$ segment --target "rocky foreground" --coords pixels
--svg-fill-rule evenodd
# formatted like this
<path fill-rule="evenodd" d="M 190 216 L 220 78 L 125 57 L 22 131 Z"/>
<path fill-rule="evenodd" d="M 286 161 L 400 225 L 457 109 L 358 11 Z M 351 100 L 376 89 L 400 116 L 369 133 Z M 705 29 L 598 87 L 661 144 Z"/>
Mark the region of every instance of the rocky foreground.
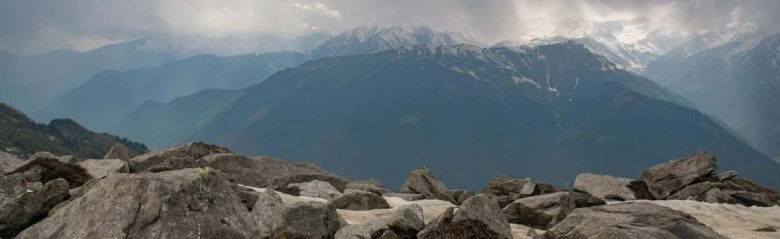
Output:
<path fill-rule="evenodd" d="M 713 155 L 703 152 L 646 169 L 638 180 L 591 174 L 579 174 L 572 189 L 565 189 L 527 179 L 516 179 L 499 176 L 490 181 L 482 193 L 449 189 L 426 168 L 412 171 L 403 187 L 393 193 L 376 180 L 350 181 L 325 171 L 312 164 L 291 162 L 269 157 L 245 157 L 222 147 L 200 143 L 192 143 L 178 147 L 150 152 L 131 159 L 122 145 L 115 146 L 103 159 L 87 159 L 39 153 L 24 161 L 0 152 L 0 222 L 0 238 L 420 238 L 780 238 L 780 194 L 739 177 L 736 172 L 716 172 L 717 160 Z"/>

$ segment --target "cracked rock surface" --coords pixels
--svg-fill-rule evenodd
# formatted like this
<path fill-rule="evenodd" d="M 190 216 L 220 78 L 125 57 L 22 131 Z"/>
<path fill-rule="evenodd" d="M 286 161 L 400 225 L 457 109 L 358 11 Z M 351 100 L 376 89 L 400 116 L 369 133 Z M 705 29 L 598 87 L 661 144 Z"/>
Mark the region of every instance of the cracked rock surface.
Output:
<path fill-rule="evenodd" d="M 99 182 L 83 195 L 62 208 L 55 214 L 21 232 L 17 238 L 251 238 L 256 231 L 256 227 L 247 210 L 231 187 L 228 181 L 216 172 L 205 169 L 186 169 L 159 173 L 123 174 L 111 174 Z"/>

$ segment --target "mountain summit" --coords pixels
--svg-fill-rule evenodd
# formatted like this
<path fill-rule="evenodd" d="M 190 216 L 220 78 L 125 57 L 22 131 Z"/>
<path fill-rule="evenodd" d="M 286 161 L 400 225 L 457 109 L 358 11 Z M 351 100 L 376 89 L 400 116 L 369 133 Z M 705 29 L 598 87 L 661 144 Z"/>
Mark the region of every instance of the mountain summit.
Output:
<path fill-rule="evenodd" d="M 649 63 L 670 51 L 688 39 L 672 30 L 654 28 L 646 17 L 640 18 L 599 22 L 576 19 L 565 19 L 547 26 L 539 26 L 537 29 L 521 33 L 518 37 L 498 43 L 496 46 L 510 46 L 546 44 L 561 42 L 568 40 L 574 40 L 586 46 L 596 53 L 603 55 L 624 68 L 639 72 Z"/>
<path fill-rule="evenodd" d="M 402 27 L 400 26 L 385 28 L 374 26 L 360 26 L 344 32 L 332 38 L 316 48 L 311 54 L 321 57 L 372 53 L 406 46 L 421 45 L 428 45 L 433 47 L 440 46 L 449 46 L 461 44 L 467 44 L 478 45 L 477 41 L 455 32 L 438 30 L 423 26 L 411 27 Z"/>

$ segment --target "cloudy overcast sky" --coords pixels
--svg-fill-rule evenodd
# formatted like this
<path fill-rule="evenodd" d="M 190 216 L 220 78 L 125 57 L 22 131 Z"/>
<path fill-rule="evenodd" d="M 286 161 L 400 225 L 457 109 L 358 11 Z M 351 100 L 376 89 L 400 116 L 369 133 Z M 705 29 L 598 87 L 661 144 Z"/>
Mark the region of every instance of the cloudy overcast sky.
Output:
<path fill-rule="evenodd" d="M 776 0 L 545 0 L 166 0 L 2 0 L 0 6 L 0 48 L 16 52 L 33 53 L 59 48 L 71 48 L 84 51 L 105 44 L 153 34 L 193 34 L 213 36 L 268 33 L 286 36 L 294 36 L 317 31 L 337 33 L 358 25 L 421 25 L 470 33 L 488 42 L 509 38 L 524 30 L 562 19 L 581 19 L 598 21 L 624 19 L 645 16 L 655 25 L 682 32 L 695 32 L 720 29 L 729 24 L 751 22 L 766 30 L 779 29 L 780 1 Z"/>

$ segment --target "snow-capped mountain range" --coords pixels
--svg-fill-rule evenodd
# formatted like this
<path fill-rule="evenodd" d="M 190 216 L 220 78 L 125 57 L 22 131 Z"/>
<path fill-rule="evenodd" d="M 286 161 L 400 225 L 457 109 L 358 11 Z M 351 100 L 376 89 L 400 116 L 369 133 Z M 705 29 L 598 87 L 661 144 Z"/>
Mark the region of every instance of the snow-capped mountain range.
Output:
<path fill-rule="evenodd" d="M 316 56 L 334 56 L 371 53 L 407 46 L 419 45 L 440 46 L 449 46 L 461 44 L 482 45 L 478 40 L 460 33 L 449 31 L 433 29 L 429 27 L 419 26 L 399 26 L 386 28 L 374 26 L 360 26 L 344 32 L 332 38 L 315 49 L 312 54 Z"/>
<path fill-rule="evenodd" d="M 688 78 L 694 78 L 695 75 L 680 75 L 680 72 L 692 72 L 690 71 L 683 71 L 684 62 L 688 61 L 701 63 L 708 58 L 698 53 L 716 54 L 725 61 L 727 65 L 739 57 L 759 44 L 768 33 L 763 31 L 759 31 L 755 26 L 749 24 L 736 27 L 732 27 L 719 31 L 710 31 L 694 37 L 675 48 L 655 61 L 647 65 L 644 75 L 664 85 L 675 84 L 680 86 L 673 88 L 683 93 L 692 90 L 686 84 L 696 84 Z M 671 71 L 668 69 L 680 69 L 680 71 Z"/>
<path fill-rule="evenodd" d="M 637 18 L 628 20 L 605 21 L 601 22 L 576 19 L 563 20 L 552 24 L 539 26 L 538 30 L 522 32 L 511 39 L 500 42 L 494 46 L 512 47 L 522 45 L 531 45 L 546 44 L 574 40 L 588 47 L 593 51 L 602 55 L 624 68 L 639 72 L 643 70 L 647 64 L 667 53 L 687 40 L 688 37 L 671 30 L 653 27 L 647 18 Z"/>

